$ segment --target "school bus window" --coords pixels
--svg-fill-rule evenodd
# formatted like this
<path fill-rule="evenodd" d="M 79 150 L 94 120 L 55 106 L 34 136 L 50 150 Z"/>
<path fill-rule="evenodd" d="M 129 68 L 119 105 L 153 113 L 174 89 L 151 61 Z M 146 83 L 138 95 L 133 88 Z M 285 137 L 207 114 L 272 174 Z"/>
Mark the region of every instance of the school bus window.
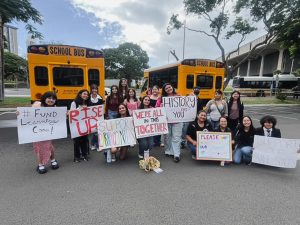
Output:
<path fill-rule="evenodd" d="M 148 84 L 148 79 L 145 79 L 143 86 L 141 90 L 142 92 L 147 90 Z"/>
<path fill-rule="evenodd" d="M 54 67 L 53 70 L 53 75 L 54 85 L 61 86 L 83 86 L 84 82 L 84 78 L 83 69 L 79 68 L 70 68 L 58 67 Z"/>
<path fill-rule="evenodd" d="M 204 75 L 198 75 L 197 78 L 197 83 L 196 81 L 197 85 L 195 85 L 201 87 L 199 88 L 209 89 L 213 87 L 213 78 L 212 76 Z"/>
<path fill-rule="evenodd" d="M 186 80 L 186 88 L 188 89 L 192 89 L 194 86 L 194 75 L 190 74 L 188 74 Z"/>
<path fill-rule="evenodd" d="M 99 86 L 100 85 L 99 78 L 99 70 L 95 69 L 89 69 L 88 72 L 88 78 L 89 86 L 93 84 L 95 84 Z"/>
<path fill-rule="evenodd" d="M 178 68 L 176 67 L 174 68 L 170 68 L 166 70 L 162 70 L 153 72 L 150 72 L 149 77 L 149 87 L 151 87 L 155 85 L 157 85 L 161 88 L 166 83 L 171 83 L 174 88 L 177 88 L 178 84 Z"/>
<path fill-rule="evenodd" d="M 217 89 L 221 89 L 222 87 L 222 77 L 221 76 L 217 76 L 216 78 L 216 82 L 215 87 Z"/>
<path fill-rule="evenodd" d="M 34 69 L 35 80 L 35 84 L 39 86 L 47 86 L 49 82 L 48 79 L 48 71 L 47 67 L 37 66 Z"/>

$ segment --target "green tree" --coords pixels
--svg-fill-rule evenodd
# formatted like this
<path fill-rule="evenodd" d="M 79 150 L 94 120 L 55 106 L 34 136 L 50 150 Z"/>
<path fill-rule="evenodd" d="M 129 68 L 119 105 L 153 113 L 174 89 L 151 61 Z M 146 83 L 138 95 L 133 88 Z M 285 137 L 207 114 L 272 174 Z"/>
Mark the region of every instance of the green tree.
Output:
<path fill-rule="evenodd" d="M 4 79 L 7 80 L 16 80 L 16 79 L 20 81 L 20 80 L 25 81 L 28 79 L 27 66 L 28 68 L 27 61 L 27 60 L 12 53 L 8 52 L 4 52 Z"/>
<path fill-rule="evenodd" d="M 26 28 L 32 36 L 37 38 L 41 38 L 43 36 L 29 23 L 32 22 L 41 24 L 42 22 L 41 15 L 36 9 L 32 7 L 29 0 L 2 0 L 0 3 L 0 101 L 4 100 L 4 72 L 3 57 L 4 47 L 3 28 L 5 23 L 8 23 L 14 20 L 20 21 L 26 23 Z"/>
<path fill-rule="evenodd" d="M 299 4 L 299 0 L 275 0 L 271 1 L 267 0 L 237 0 L 233 1 L 223 0 L 183 0 L 185 11 L 187 16 L 196 16 L 207 21 L 210 27 L 210 31 L 198 29 L 193 29 L 185 26 L 185 23 L 179 20 L 179 15 L 172 14 L 167 31 L 170 34 L 173 29 L 179 29 L 183 27 L 189 30 L 201 33 L 214 39 L 221 52 L 222 61 L 224 62 L 227 67 L 227 82 L 232 76 L 232 72 L 250 57 L 252 57 L 255 51 L 258 47 L 275 41 L 283 29 L 283 24 L 288 25 L 288 21 L 293 21 L 294 15 L 293 11 L 298 12 L 300 7 Z M 266 33 L 266 37 L 264 41 L 255 45 L 238 64 L 229 67 L 226 63 L 232 53 L 236 53 L 248 34 L 249 34 L 258 28 L 249 24 L 251 23 L 256 24 L 261 21 L 263 22 Z M 235 49 L 227 54 L 225 53 L 223 40 L 229 39 L 234 35 L 239 35 L 240 38 Z M 236 19 L 230 24 L 229 14 L 233 12 Z M 245 17 L 245 12 L 249 12 L 249 18 Z M 230 12 L 228 9 L 230 3 Z"/>
<path fill-rule="evenodd" d="M 105 57 L 106 77 L 111 78 L 125 78 L 129 80 L 136 79 L 143 77 L 143 70 L 149 68 L 148 64 L 149 58 L 146 52 L 139 45 L 127 42 L 120 45 L 116 48 L 103 49 Z"/>

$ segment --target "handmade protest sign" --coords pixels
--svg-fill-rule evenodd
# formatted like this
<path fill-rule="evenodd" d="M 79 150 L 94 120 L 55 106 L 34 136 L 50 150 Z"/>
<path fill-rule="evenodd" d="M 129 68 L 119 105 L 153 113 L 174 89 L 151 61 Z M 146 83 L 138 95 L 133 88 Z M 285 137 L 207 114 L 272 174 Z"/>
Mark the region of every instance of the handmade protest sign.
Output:
<path fill-rule="evenodd" d="M 154 136 L 168 133 L 168 126 L 166 117 L 166 113 L 164 109 L 164 108 L 159 107 L 161 108 L 154 108 L 146 109 L 134 110 L 133 112 L 133 116 L 135 129 L 136 137 L 139 138 Z"/>
<path fill-rule="evenodd" d="M 296 168 L 297 160 L 297 152 L 300 148 L 300 139 L 289 139 L 279 138 L 260 136 L 255 135 L 253 147 L 254 147 L 252 159 L 252 162 L 276 167 L 291 168 Z"/>
<path fill-rule="evenodd" d="M 17 117 L 17 121 L 18 133 L 19 144 L 29 143 L 48 140 L 64 138 L 67 137 L 67 133 L 66 116 L 67 108 L 65 107 L 18 107 L 17 110 L 19 113 Z"/>
<path fill-rule="evenodd" d="M 232 161 L 232 150 L 231 137 L 231 133 L 219 132 L 202 132 L 198 131 L 197 134 L 197 138 L 196 159 L 199 160 L 206 160 L 227 161 Z"/>
<path fill-rule="evenodd" d="M 131 117 L 125 117 L 127 118 L 123 118 L 108 120 L 102 120 L 98 121 L 98 139 L 99 149 L 105 149 L 113 147 L 118 147 L 132 145 L 136 144 L 135 131 L 134 133 L 133 118 Z"/>
<path fill-rule="evenodd" d="M 104 109 L 103 105 L 95 105 L 97 106 L 86 107 L 79 109 L 70 110 L 69 113 L 69 121 L 71 136 L 73 138 L 86 135 L 95 132 L 97 132 L 97 122 L 104 119 Z"/>
<path fill-rule="evenodd" d="M 162 106 L 164 107 L 166 111 L 167 119 L 168 123 L 185 122 L 187 122 L 194 121 L 196 117 L 197 105 L 197 101 L 196 96 L 173 96 L 171 97 L 163 97 L 163 102 Z"/>

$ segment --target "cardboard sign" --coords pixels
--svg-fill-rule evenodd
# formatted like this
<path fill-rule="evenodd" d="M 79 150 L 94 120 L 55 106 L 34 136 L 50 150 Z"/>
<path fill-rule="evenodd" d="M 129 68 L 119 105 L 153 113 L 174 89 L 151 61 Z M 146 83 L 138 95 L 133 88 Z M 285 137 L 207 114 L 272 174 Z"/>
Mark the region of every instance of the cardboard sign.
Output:
<path fill-rule="evenodd" d="M 232 150 L 231 137 L 231 133 L 219 132 L 202 132 L 198 131 L 197 134 L 197 138 L 196 159 L 199 160 L 206 160 L 227 161 L 232 161 Z"/>
<path fill-rule="evenodd" d="M 66 119 L 67 107 L 18 107 L 17 110 L 20 114 L 17 116 L 17 120 L 18 134 L 19 144 L 29 143 L 48 140 L 64 138 L 67 137 L 67 130 Z"/>
<path fill-rule="evenodd" d="M 197 109 L 197 101 L 196 96 L 174 96 L 170 97 L 163 97 L 163 102 L 162 106 L 166 109 L 167 119 L 168 123 L 187 122 L 194 121 L 196 117 Z"/>
<path fill-rule="evenodd" d="M 85 108 L 70 110 L 69 113 L 69 123 L 70 127 L 71 137 L 74 138 L 81 136 L 87 135 L 91 133 L 97 132 L 97 122 L 103 120 L 104 118 L 104 109 L 103 105 L 95 105 L 97 106 L 83 107 Z"/>
<path fill-rule="evenodd" d="M 255 135 L 254 140 L 252 162 L 276 167 L 291 168 L 296 168 L 297 160 L 297 152 L 300 148 L 300 139 L 289 139 L 279 138 L 260 136 Z"/>
<path fill-rule="evenodd" d="M 98 139 L 99 149 L 105 149 L 113 147 L 118 147 L 132 145 L 136 144 L 136 140 L 133 123 L 133 118 L 131 117 L 125 117 L 127 118 L 123 118 L 108 120 L 104 120 L 98 121 Z"/>
<path fill-rule="evenodd" d="M 168 133 L 168 126 L 167 122 L 166 115 L 164 108 L 149 108 L 151 109 L 146 109 L 134 110 L 133 112 L 133 116 L 135 129 L 136 137 L 139 138 L 154 136 Z"/>

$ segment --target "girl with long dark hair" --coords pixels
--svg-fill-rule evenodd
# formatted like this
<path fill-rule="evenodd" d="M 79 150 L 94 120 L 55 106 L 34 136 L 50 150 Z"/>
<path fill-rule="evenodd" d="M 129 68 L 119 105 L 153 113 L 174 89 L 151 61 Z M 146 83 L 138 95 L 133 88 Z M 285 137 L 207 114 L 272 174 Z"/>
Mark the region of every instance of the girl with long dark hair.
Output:
<path fill-rule="evenodd" d="M 244 107 L 243 103 L 241 101 L 240 96 L 240 92 L 238 91 L 233 91 L 231 94 L 231 96 L 228 103 L 228 126 L 233 132 L 236 129 L 238 124 L 242 122 Z"/>
<path fill-rule="evenodd" d="M 105 113 L 105 117 L 109 119 L 115 119 L 117 116 L 118 112 L 118 108 L 119 104 L 123 102 L 123 100 L 120 96 L 119 91 L 119 89 L 117 85 L 112 85 L 111 88 L 111 92 L 109 96 L 107 97 L 106 102 Z"/>
<path fill-rule="evenodd" d="M 82 160 L 84 161 L 88 161 L 88 156 L 87 158 L 89 142 L 88 139 L 88 135 L 84 135 L 84 136 L 77 137 L 73 139 L 74 143 L 74 162 L 78 163 L 79 162 Z M 88 90 L 84 89 L 83 89 L 79 91 L 76 97 L 72 103 L 70 109 L 81 109 L 87 107 L 89 103 L 89 99 L 90 95 Z"/>

